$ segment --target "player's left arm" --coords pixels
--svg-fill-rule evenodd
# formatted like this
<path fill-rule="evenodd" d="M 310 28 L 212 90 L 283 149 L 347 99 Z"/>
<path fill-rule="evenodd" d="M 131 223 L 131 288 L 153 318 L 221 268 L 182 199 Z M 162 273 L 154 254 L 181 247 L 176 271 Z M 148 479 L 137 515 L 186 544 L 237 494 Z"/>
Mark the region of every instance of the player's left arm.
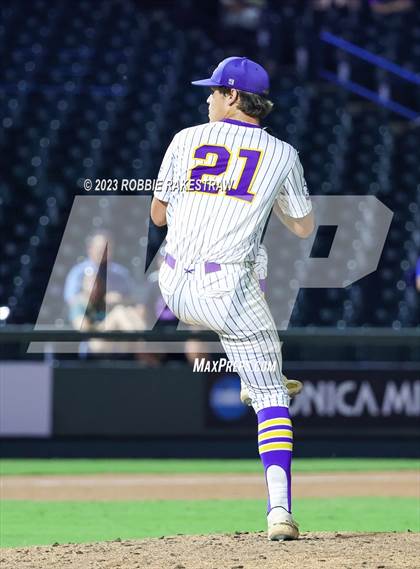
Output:
<path fill-rule="evenodd" d="M 167 225 L 166 212 L 168 203 L 161 200 L 155 197 L 153 197 L 151 205 L 151 217 L 154 224 L 159 227 Z"/>
<path fill-rule="evenodd" d="M 160 227 L 167 224 L 166 212 L 168 204 L 170 200 L 171 192 L 175 189 L 174 184 L 175 167 L 176 135 L 168 147 L 162 162 L 156 182 L 153 199 L 151 205 L 151 217 L 153 222 Z"/>
<path fill-rule="evenodd" d="M 273 207 L 273 211 L 284 225 L 293 233 L 301 238 L 307 238 L 313 233 L 315 226 L 315 222 L 312 207 L 312 205 L 304 176 L 303 168 L 298 155 L 296 151 L 294 163 L 282 185 Z"/>

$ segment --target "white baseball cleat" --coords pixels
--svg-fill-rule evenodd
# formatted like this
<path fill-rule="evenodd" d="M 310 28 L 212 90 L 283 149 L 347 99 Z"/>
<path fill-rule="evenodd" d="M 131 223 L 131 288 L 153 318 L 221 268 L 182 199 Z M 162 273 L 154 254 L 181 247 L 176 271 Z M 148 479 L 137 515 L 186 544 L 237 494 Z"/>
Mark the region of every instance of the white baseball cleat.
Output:
<path fill-rule="evenodd" d="M 247 406 L 251 406 L 252 404 L 252 402 L 247 389 L 244 387 L 242 387 L 240 393 L 240 399 L 243 404 Z"/>
<path fill-rule="evenodd" d="M 290 397 L 293 397 L 297 395 L 301 392 L 303 388 L 303 384 L 301 381 L 297 380 L 289 379 L 285 377 L 284 379 L 286 388 Z"/>
<path fill-rule="evenodd" d="M 267 516 L 268 530 L 268 539 L 274 541 L 296 540 L 299 536 L 299 531 L 298 524 L 293 519 L 292 515 L 283 508 L 279 507 L 274 507 Z"/>
<path fill-rule="evenodd" d="M 289 379 L 284 376 L 284 383 L 288 392 L 289 397 L 293 398 L 302 391 L 303 385 L 302 381 Z M 252 405 L 252 401 L 246 387 L 241 387 L 240 398 L 241 402 L 245 405 L 250 406 Z"/>

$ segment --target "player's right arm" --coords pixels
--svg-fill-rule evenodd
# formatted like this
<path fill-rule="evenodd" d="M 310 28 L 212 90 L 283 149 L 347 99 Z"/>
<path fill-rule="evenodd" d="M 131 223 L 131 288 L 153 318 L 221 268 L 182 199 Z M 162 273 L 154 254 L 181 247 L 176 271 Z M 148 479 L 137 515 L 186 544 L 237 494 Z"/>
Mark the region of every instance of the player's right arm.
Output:
<path fill-rule="evenodd" d="M 174 137 L 167 150 L 163 159 L 156 182 L 156 186 L 154 192 L 154 196 L 151 205 L 151 217 L 156 226 L 163 226 L 167 224 L 166 213 L 167 206 L 170 200 L 171 193 L 174 189 L 175 163 L 175 141 L 176 137 Z"/>
<path fill-rule="evenodd" d="M 311 201 L 308 192 L 302 165 L 296 152 L 293 165 L 283 183 L 274 204 L 273 211 L 283 224 L 294 234 L 301 238 L 306 238 L 310 236 L 314 230 L 315 224 Z"/>

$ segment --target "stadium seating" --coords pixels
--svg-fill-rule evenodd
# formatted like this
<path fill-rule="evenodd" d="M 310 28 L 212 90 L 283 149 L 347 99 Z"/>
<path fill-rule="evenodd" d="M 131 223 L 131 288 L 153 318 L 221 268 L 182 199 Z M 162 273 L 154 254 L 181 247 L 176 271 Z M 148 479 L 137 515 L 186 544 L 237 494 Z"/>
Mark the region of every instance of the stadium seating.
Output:
<path fill-rule="evenodd" d="M 35 323 L 74 196 L 82 193 L 83 178 L 155 178 L 166 147 L 175 131 L 208 120 L 204 92 L 189 87 L 189 80 L 202 76 L 230 51 L 220 48 L 204 24 L 185 30 L 167 10 L 141 7 L 141 3 L 83 0 L 50 4 L 47 0 L 1 2 L 0 43 L 4 55 L 0 94 L 0 150 L 3 164 L 0 185 L 0 304 L 11 307 L 10 323 Z M 420 253 L 420 131 L 405 119 L 322 80 L 316 72 L 321 66 L 335 70 L 345 60 L 352 79 L 372 89 L 389 80 L 393 95 L 407 105 L 420 110 L 420 100 L 414 86 L 391 80 L 368 64 L 338 55 L 337 50 L 316 48 L 320 30 L 328 30 L 412 70 L 420 68 L 420 10 L 390 19 L 363 12 L 340 11 L 314 12 L 308 3 L 303 14 L 298 2 L 272 2 L 265 17 L 271 47 L 270 59 L 277 62 L 273 68 L 272 95 L 276 109 L 267 122 L 277 136 L 293 144 L 300 152 L 311 194 L 318 195 L 375 195 L 395 213 L 377 272 L 344 289 L 301 290 L 291 325 L 350 326 L 414 326 L 419 324 L 419 295 L 413 288 L 413 268 Z M 307 65 L 296 66 L 298 53 L 301 63 L 307 59 Z"/>

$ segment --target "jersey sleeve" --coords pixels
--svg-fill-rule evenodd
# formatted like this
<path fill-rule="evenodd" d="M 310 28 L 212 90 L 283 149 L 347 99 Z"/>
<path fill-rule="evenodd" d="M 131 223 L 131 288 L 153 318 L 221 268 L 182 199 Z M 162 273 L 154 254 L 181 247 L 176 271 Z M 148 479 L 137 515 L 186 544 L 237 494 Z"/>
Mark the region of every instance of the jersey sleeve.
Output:
<path fill-rule="evenodd" d="M 171 194 L 175 188 L 174 178 L 175 174 L 175 154 L 176 146 L 175 137 L 174 137 L 167 149 L 160 167 L 154 190 L 154 197 L 164 202 L 169 202 Z"/>
<path fill-rule="evenodd" d="M 284 214 L 293 218 L 301 218 L 306 216 L 312 210 L 312 206 L 304 175 L 303 168 L 297 153 L 293 164 L 281 187 L 277 197 L 277 203 Z"/>

